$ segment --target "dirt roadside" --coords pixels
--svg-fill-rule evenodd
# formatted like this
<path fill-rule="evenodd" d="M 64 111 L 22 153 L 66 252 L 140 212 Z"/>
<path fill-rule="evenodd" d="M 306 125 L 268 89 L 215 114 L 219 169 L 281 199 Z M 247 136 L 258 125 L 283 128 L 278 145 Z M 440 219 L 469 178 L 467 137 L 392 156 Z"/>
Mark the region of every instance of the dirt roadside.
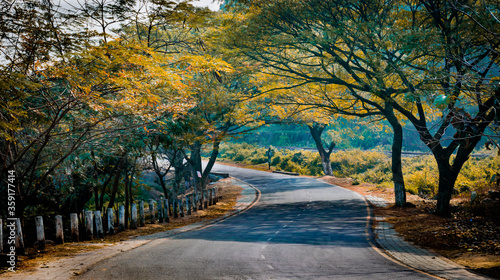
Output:
<path fill-rule="evenodd" d="M 409 207 L 394 207 L 394 189 L 379 188 L 375 185 L 364 183 L 357 185 L 352 185 L 352 179 L 346 178 L 337 178 L 329 176 L 324 176 L 323 181 L 349 189 L 365 196 L 373 196 L 385 199 L 388 203 L 388 207 L 374 207 L 374 214 L 378 217 L 385 217 L 385 222 L 391 223 L 396 231 L 406 240 L 435 253 L 443 256 L 471 270 L 500 280 L 500 226 L 498 222 L 473 215 L 467 211 L 463 201 L 456 199 L 452 201 L 454 215 L 450 218 L 444 218 L 431 214 L 435 206 L 435 201 L 422 199 L 421 197 L 407 193 L 407 201 L 413 205 Z"/>
<path fill-rule="evenodd" d="M 148 224 L 144 227 L 132 230 L 131 229 L 120 232 L 114 235 L 108 235 L 101 239 L 96 239 L 89 241 L 65 243 L 60 245 L 48 244 L 44 251 L 39 251 L 32 248 L 27 249 L 27 256 L 20 256 L 17 270 L 22 271 L 32 271 L 47 266 L 44 264 L 63 258 L 69 257 L 99 249 L 111 246 L 120 242 L 132 239 L 137 237 L 179 228 L 189 225 L 202 222 L 207 222 L 224 216 L 234 209 L 237 200 L 241 193 L 242 188 L 232 183 L 232 178 L 226 178 L 215 183 L 219 190 L 219 195 L 222 197 L 217 204 L 209 207 L 208 209 L 195 212 L 190 216 L 176 219 L 171 219 L 170 223 L 154 224 Z M 2 278 L 2 273 L 6 273 L 6 269 L 0 269 L 0 278 Z"/>

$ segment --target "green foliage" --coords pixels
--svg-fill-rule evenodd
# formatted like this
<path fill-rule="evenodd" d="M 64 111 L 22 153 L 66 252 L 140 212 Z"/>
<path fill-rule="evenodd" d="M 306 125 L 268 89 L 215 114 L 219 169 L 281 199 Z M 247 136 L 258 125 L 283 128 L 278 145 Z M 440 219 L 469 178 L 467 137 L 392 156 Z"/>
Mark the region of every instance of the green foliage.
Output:
<path fill-rule="evenodd" d="M 356 183 L 365 182 L 375 184 L 382 188 L 393 188 L 390 157 L 384 153 L 373 151 L 348 150 L 331 153 L 331 163 L 334 176 L 341 178 L 350 177 Z M 438 192 L 438 175 L 437 164 L 431 155 L 403 158 L 403 171 L 405 178 L 406 190 L 410 193 L 433 199 Z M 497 172 L 500 168 L 500 156 L 489 156 L 482 158 L 470 158 L 463 167 L 455 185 L 455 194 L 467 193 L 471 191 L 482 193 L 489 190 L 496 177 Z M 323 175 L 320 158 L 317 152 L 307 151 L 277 150 L 271 161 L 271 165 L 277 169 L 292 172 L 296 172 L 302 175 L 319 176 Z M 221 147 L 221 158 L 246 164 L 267 164 L 266 148 L 261 148 L 245 143 L 238 144 L 230 143 L 224 143 Z"/>
<path fill-rule="evenodd" d="M 274 166 L 283 171 L 296 172 L 303 175 L 309 175 L 316 176 L 322 174 L 322 170 L 320 158 L 318 154 L 314 152 L 306 151 L 277 150 L 271 160 L 271 165 Z M 232 143 L 225 143 L 221 145 L 220 154 L 221 159 L 225 159 L 236 162 L 247 164 L 257 165 L 262 164 L 266 165 L 267 161 L 266 148 L 261 148 L 245 143 L 238 144 Z"/>

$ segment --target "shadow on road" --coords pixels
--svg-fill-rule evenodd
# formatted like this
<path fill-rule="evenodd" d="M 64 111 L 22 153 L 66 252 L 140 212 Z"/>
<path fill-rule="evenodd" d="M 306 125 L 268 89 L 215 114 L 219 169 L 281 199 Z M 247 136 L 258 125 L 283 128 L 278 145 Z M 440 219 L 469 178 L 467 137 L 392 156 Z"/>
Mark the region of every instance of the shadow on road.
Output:
<path fill-rule="evenodd" d="M 366 207 L 360 207 L 359 201 L 340 200 L 336 201 L 325 201 L 303 202 L 288 204 L 259 205 L 255 206 L 249 211 L 204 230 L 202 235 L 197 231 L 185 233 L 172 238 L 174 239 L 199 239 L 215 241 L 257 242 L 297 244 L 331 246 L 360 247 L 368 247 L 366 232 Z"/>

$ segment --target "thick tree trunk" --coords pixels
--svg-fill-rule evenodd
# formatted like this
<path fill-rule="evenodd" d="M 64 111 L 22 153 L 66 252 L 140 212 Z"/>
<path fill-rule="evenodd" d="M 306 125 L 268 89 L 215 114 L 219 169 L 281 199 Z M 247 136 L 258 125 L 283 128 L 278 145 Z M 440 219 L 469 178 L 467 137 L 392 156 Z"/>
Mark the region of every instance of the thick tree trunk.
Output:
<path fill-rule="evenodd" d="M 450 202 L 456 179 L 458 174 L 455 176 L 452 171 L 451 167 L 449 163 L 449 157 L 439 157 L 435 156 L 436 160 L 438 164 L 439 176 L 439 183 L 437 197 L 436 214 L 440 216 L 447 217 L 451 216 Z"/>
<path fill-rule="evenodd" d="M 326 150 L 321 139 L 321 135 L 325 129 L 326 125 L 315 124 L 313 125 L 308 125 L 308 127 L 310 131 L 312 137 L 315 142 L 318 152 L 320 156 L 324 174 L 329 176 L 333 176 L 333 172 L 331 166 L 330 155 L 335 145 L 333 141 L 328 148 L 330 150 L 326 151 Z"/>
<path fill-rule="evenodd" d="M 391 125 L 394 133 L 393 135 L 392 154 L 391 161 L 392 159 L 391 168 L 393 176 L 394 189 L 395 193 L 395 205 L 402 207 L 406 205 L 406 193 L 404 179 L 402 169 L 402 160 L 401 158 L 402 154 L 403 134 L 402 127 L 395 115 L 391 106 L 386 104 L 386 110 L 384 113 L 387 119 Z"/>
<path fill-rule="evenodd" d="M 199 191 L 201 196 L 200 201 L 203 201 L 203 195 L 204 185 L 202 173 L 203 171 L 202 167 L 201 154 L 201 150 L 202 144 L 198 141 L 196 141 L 191 150 L 191 160 L 190 165 L 191 163 L 192 172 L 195 183 L 195 190 Z M 202 203 L 200 203 L 200 210 L 203 209 Z"/>
<path fill-rule="evenodd" d="M 460 147 L 453 161 L 453 164 L 450 164 L 451 153 L 447 153 L 443 150 L 439 151 L 434 151 L 434 156 L 438 165 L 439 175 L 439 183 L 437 196 L 436 215 L 447 217 L 451 216 L 450 202 L 454 188 L 455 183 L 462 168 L 464 163 L 468 160 L 470 154 L 473 150 L 479 140 L 480 136 L 466 141 L 474 141 L 473 146 L 467 147 Z"/>

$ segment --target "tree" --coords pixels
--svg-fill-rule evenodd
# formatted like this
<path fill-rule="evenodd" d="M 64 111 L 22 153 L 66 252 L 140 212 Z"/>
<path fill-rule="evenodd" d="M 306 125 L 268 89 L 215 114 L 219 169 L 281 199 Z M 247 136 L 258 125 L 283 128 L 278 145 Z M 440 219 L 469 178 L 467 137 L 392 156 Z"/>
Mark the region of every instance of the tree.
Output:
<path fill-rule="evenodd" d="M 487 1 L 477 2 L 423 1 L 413 13 L 429 24 L 423 26 L 421 30 L 435 42 L 426 49 L 414 48 L 416 55 L 426 55 L 428 62 L 426 69 L 426 85 L 420 93 L 412 87 L 412 108 L 404 108 L 395 100 L 390 100 L 395 108 L 411 121 L 419 133 L 422 140 L 431 150 L 438 165 L 439 179 L 438 199 L 436 212 L 441 215 L 450 216 L 450 202 L 455 182 L 462 167 L 488 128 L 497 123 L 500 93 L 500 88 L 494 78 L 498 70 L 500 38 L 487 30 L 478 27 L 477 22 L 467 14 L 459 11 L 456 6 L 468 7 L 473 11 L 479 12 L 489 6 L 498 8 L 498 3 Z M 427 122 L 423 102 L 432 103 L 443 111 L 436 129 Z M 500 27 L 498 19 L 486 17 L 481 20 L 483 26 Z M 455 132 L 447 146 L 443 142 L 447 131 Z M 414 44 L 422 44 L 418 37 Z"/>
<path fill-rule="evenodd" d="M 10 28 L 5 33 L 9 39 L 2 42 L 13 42 L 5 47 L 3 68 L 10 74 L 3 84 L 6 90 L 2 96 L 7 108 L 12 105 L 16 113 L 10 109 L 1 113 L 7 121 L 2 130 L 2 175 L 9 170 L 17 170 L 16 190 L 18 211 L 21 217 L 26 206 L 34 206 L 52 197 L 46 194 L 61 194 L 66 190 L 59 185 L 67 183 L 62 168 L 70 165 L 72 155 L 87 155 L 83 148 L 88 148 L 98 140 L 114 138 L 121 131 L 142 127 L 146 123 L 153 122 L 167 115 L 183 111 L 182 106 L 159 102 L 164 100 L 185 102 L 185 88 L 180 81 L 177 69 L 166 67 L 164 58 L 160 58 L 148 48 L 138 43 L 117 40 L 91 46 L 86 39 L 80 45 L 75 43 L 77 37 L 72 33 L 63 33 L 71 26 L 78 24 L 73 18 L 54 11 L 51 2 L 26 2 L 21 3 L 15 13 L 3 23 Z M 26 17 L 26 13 L 30 14 L 23 27 L 11 22 L 17 18 Z M 85 182 L 84 173 L 80 173 L 73 182 Z M 55 24 L 62 22 L 66 24 L 55 28 Z M 20 82 L 13 82 L 12 77 Z"/>
<path fill-rule="evenodd" d="M 329 176 L 333 176 L 333 173 L 330 160 L 330 156 L 332 152 L 335 147 L 335 143 L 333 141 L 329 144 L 324 143 L 321 138 L 321 135 L 326 127 L 325 124 L 314 123 L 311 125 L 307 125 L 315 142 L 317 148 L 320 155 L 323 168 L 324 174 Z"/>
<path fill-rule="evenodd" d="M 423 1 L 416 3 L 405 1 L 331 1 L 302 0 L 298 1 L 258 1 L 251 7 L 256 11 L 242 30 L 252 38 L 241 45 L 249 56 L 276 70 L 274 74 L 293 79 L 299 84 L 311 83 L 336 85 L 339 90 L 379 111 L 389 122 L 394 129 L 393 154 L 393 170 L 396 196 L 402 198 L 404 194 L 403 179 L 400 164 L 400 153 L 402 133 L 399 118 L 403 115 L 414 125 L 423 141 L 432 151 L 438 163 L 440 176 L 440 187 L 436 212 L 441 215 L 450 215 L 449 203 L 454 183 L 462 166 L 485 131 L 496 119 L 498 87 L 491 78 L 498 62 L 497 38 L 485 31 L 474 27 L 474 22 L 453 8 L 449 1 Z M 443 147 L 442 138 L 447 128 L 457 130 L 450 145 Z M 428 123 L 436 118 L 439 111 L 443 112 L 438 130 Z M 498 23 L 491 20 L 487 26 L 494 26 Z M 450 162 L 453 152 L 457 153 L 452 163 Z M 476 105 L 468 107 L 460 102 Z M 396 199 L 399 206 L 404 200 Z M 329 100 L 339 100 L 333 96 Z"/>
<path fill-rule="evenodd" d="M 233 44 L 242 49 L 251 59 L 259 61 L 268 69 L 273 69 L 272 74 L 284 79 L 292 80 L 293 84 L 283 89 L 307 85 L 319 88 L 322 85 L 329 85 L 329 91 L 315 91 L 322 94 L 309 99 L 299 96 L 299 104 L 327 108 L 337 113 L 362 116 L 381 115 L 388 119 L 394 131 L 392 160 L 393 164 L 392 169 L 397 205 L 402 206 L 407 202 L 401 165 L 402 128 L 392 104 L 386 100 L 388 96 L 395 95 L 398 99 L 408 90 L 400 80 L 394 80 L 394 69 L 386 67 L 385 56 L 392 56 L 394 51 L 383 53 L 382 44 L 394 35 L 391 31 L 395 21 L 402 17 L 392 9 L 397 2 L 390 3 L 378 1 L 373 2 L 355 1 L 357 2 L 304 0 L 302 1 L 254 1 L 249 11 L 254 12 L 245 23 L 237 23 L 241 27 L 235 38 L 245 35 L 248 40 L 234 40 Z M 401 65 L 412 63 L 413 56 L 397 61 Z"/>

